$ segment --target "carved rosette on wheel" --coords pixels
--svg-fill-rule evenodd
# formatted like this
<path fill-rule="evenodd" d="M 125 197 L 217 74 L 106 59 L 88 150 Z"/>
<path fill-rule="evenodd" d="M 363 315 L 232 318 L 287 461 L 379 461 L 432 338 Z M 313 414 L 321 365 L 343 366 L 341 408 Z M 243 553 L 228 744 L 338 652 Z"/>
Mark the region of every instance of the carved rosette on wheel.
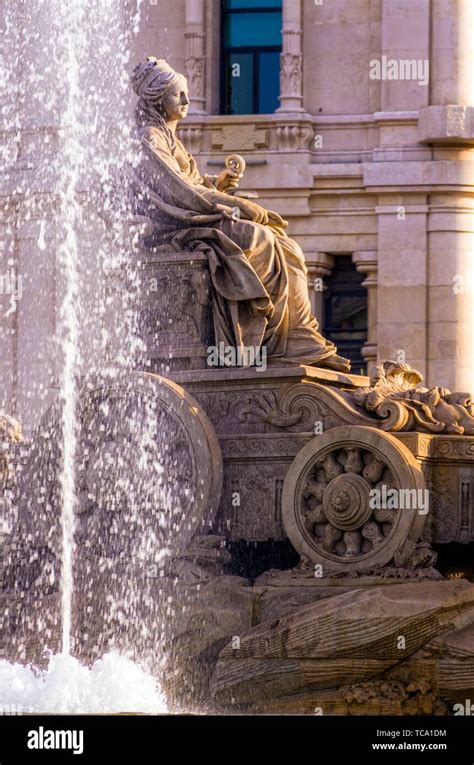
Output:
<path fill-rule="evenodd" d="M 290 541 L 300 554 L 323 566 L 323 575 L 332 572 L 362 572 L 384 566 L 394 559 L 398 560 L 407 542 L 415 543 L 419 540 L 426 516 L 421 513 L 417 501 L 425 487 L 424 479 L 418 462 L 408 449 L 392 435 L 367 427 L 341 426 L 313 439 L 301 449 L 291 465 L 284 482 L 282 502 L 283 522 Z"/>

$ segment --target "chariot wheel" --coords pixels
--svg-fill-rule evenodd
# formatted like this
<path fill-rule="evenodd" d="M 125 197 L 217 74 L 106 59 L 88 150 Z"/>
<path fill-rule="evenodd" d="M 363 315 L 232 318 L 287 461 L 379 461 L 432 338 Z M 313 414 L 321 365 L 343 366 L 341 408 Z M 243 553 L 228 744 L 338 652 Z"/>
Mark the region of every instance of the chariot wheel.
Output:
<path fill-rule="evenodd" d="M 77 426 L 74 481 L 76 528 L 75 538 L 83 556 L 119 558 L 129 563 L 164 550 L 171 556 L 185 550 L 194 536 L 208 532 L 219 504 L 222 484 L 222 460 L 219 443 L 212 425 L 196 400 L 177 384 L 161 376 L 136 372 L 103 374 L 85 381 L 77 403 Z M 60 405 L 52 405 L 40 424 L 21 486 L 21 533 L 36 546 L 49 547 L 57 556 L 61 556 L 61 525 L 62 426 Z"/>
<path fill-rule="evenodd" d="M 315 563 L 323 564 L 323 572 L 360 572 L 378 568 L 390 562 L 407 540 L 418 542 L 426 517 L 426 509 L 423 504 L 426 497 L 424 479 L 419 464 L 407 447 L 392 435 L 370 427 L 356 426 L 340 426 L 314 438 L 300 450 L 289 469 L 284 482 L 282 498 L 282 513 L 285 530 L 295 549 Z"/>

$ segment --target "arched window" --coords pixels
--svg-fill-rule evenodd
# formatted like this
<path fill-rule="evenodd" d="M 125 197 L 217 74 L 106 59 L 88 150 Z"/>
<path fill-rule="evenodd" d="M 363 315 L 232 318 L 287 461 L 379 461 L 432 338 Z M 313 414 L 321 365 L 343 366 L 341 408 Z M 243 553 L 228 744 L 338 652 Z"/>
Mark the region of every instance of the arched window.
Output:
<path fill-rule="evenodd" d="M 225 114 L 266 114 L 274 112 L 279 107 L 279 62 L 282 45 L 282 0 L 222 0 L 222 41 L 221 112 Z"/>

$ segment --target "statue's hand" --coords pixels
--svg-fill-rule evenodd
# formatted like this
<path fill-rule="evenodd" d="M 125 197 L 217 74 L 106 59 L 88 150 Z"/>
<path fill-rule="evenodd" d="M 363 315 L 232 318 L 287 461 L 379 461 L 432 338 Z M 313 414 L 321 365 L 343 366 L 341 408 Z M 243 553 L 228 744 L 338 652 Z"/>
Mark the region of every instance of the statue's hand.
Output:
<path fill-rule="evenodd" d="M 242 213 L 244 218 L 256 223 L 260 223 L 264 225 L 268 224 L 269 220 L 269 212 L 259 205 L 252 202 L 246 199 L 238 197 L 234 197 L 235 205 L 239 208 Z"/>
<path fill-rule="evenodd" d="M 270 225 L 273 225 L 283 229 L 286 229 L 288 226 L 288 222 L 284 219 L 277 213 L 273 211 L 268 211 L 268 221 Z"/>
<path fill-rule="evenodd" d="M 215 186 L 219 191 L 226 192 L 230 189 L 234 189 L 238 187 L 240 180 L 244 174 L 235 172 L 233 170 L 226 168 L 217 177 L 215 181 Z"/>

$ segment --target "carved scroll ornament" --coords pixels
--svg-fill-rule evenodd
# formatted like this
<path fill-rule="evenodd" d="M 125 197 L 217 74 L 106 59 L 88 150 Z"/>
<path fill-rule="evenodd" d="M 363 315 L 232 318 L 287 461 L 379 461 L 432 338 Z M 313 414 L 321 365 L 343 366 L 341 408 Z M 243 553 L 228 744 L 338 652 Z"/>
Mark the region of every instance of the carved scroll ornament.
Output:
<path fill-rule="evenodd" d="M 447 389 L 439 386 L 428 388 L 420 385 L 423 379 L 422 375 L 408 364 L 386 361 L 376 367 L 370 379 L 370 386 L 356 389 L 353 393 L 355 403 L 383 420 L 382 429 L 389 431 L 407 431 L 411 430 L 459 435 L 474 435 L 474 407 L 469 393 L 451 392 Z"/>

